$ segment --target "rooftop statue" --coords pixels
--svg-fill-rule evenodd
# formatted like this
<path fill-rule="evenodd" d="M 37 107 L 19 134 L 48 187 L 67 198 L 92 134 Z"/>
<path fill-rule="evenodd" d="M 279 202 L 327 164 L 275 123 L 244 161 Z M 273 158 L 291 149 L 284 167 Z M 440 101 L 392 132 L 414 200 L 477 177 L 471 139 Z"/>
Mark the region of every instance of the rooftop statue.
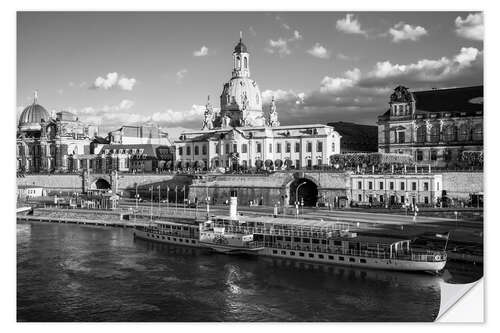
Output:
<path fill-rule="evenodd" d="M 213 110 L 213 108 L 210 102 L 210 96 L 208 96 L 208 98 L 205 111 L 204 114 L 204 119 L 203 123 L 202 130 L 206 130 L 205 129 L 209 130 L 213 129 L 214 125 L 213 123 L 214 121 L 215 116 Z"/>
<path fill-rule="evenodd" d="M 268 121 L 267 125 L 273 127 L 281 126 L 278 120 L 278 114 L 276 110 L 276 106 L 274 98 L 274 95 L 270 104 L 270 105 Z"/>

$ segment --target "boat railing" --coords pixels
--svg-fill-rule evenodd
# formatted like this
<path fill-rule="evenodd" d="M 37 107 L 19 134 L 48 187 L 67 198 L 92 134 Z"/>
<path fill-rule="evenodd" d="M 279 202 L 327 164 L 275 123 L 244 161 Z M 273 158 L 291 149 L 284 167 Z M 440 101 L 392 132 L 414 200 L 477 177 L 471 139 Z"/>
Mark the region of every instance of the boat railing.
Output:
<path fill-rule="evenodd" d="M 389 251 L 365 250 L 347 249 L 339 247 L 330 247 L 322 245 L 313 245 L 285 244 L 281 243 L 265 242 L 265 247 L 301 251 L 306 251 L 340 255 L 352 256 L 382 259 L 393 259 L 423 262 L 432 262 L 441 261 L 446 259 L 446 253 L 443 251 L 423 251 L 419 250 L 414 252 L 412 250 L 408 251 L 399 251 L 391 254 Z"/>

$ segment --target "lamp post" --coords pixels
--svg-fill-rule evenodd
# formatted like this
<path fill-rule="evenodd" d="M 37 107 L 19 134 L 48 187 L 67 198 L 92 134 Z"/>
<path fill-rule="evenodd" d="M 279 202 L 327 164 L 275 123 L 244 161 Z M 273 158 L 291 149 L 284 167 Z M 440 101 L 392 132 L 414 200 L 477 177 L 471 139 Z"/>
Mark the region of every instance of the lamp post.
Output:
<path fill-rule="evenodd" d="M 160 206 L 161 194 L 161 185 L 158 185 L 157 189 L 158 187 L 158 215 L 160 218 L 161 214 Z"/>
<path fill-rule="evenodd" d="M 183 213 L 185 216 L 186 212 L 186 205 L 185 190 L 185 184 L 182 189 L 183 193 Z"/>
<path fill-rule="evenodd" d="M 169 187 L 167 184 L 167 200 L 166 198 L 167 202 L 167 213 L 168 215 L 169 207 Z"/>
<path fill-rule="evenodd" d="M 296 201 L 295 200 L 296 204 L 296 213 L 298 219 L 299 211 L 299 206 L 298 191 L 301 186 L 306 184 L 308 182 L 302 182 L 302 183 L 298 185 L 295 192 L 296 196 L 295 195 Z"/>
<path fill-rule="evenodd" d="M 152 186 L 148 189 L 150 189 L 151 197 L 150 212 L 150 220 L 154 219 L 153 218 L 153 188 Z"/>
<path fill-rule="evenodd" d="M 135 196 L 136 206 L 136 210 L 138 210 L 138 197 L 139 199 L 138 190 L 138 184 L 136 184 L 136 192 Z"/>
<path fill-rule="evenodd" d="M 178 187 L 176 184 L 175 189 L 175 213 L 177 213 L 177 204 L 178 202 L 177 197 Z"/>

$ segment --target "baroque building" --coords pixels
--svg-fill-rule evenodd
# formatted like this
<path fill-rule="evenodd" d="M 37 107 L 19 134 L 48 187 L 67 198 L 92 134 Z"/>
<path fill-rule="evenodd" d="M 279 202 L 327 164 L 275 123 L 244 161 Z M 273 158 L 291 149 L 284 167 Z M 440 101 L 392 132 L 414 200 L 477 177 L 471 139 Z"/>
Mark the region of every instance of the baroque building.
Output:
<path fill-rule="evenodd" d="M 90 142 L 97 134 L 97 127 L 80 122 L 75 115 L 67 111 L 61 111 L 54 114 L 50 115 L 46 109 L 38 103 L 38 99 L 37 92 L 35 92 L 33 103 L 26 107 L 22 112 L 19 118 L 16 145 L 17 168 L 18 172 L 61 172 L 73 169 L 73 156 L 80 154 L 90 154 Z"/>
<path fill-rule="evenodd" d="M 176 151 L 176 163 L 175 167 L 209 169 L 222 167 L 235 169 L 240 167 L 247 168 L 257 167 L 281 169 L 285 167 L 292 168 L 312 167 L 327 164 L 331 155 L 340 152 L 340 135 L 330 126 L 318 124 L 290 126 L 281 126 L 278 118 L 278 114 L 274 97 L 265 112 L 261 95 L 257 82 L 250 78 L 250 54 L 240 35 L 240 39 L 233 52 L 233 64 L 232 76 L 228 82 L 224 84 L 220 100 L 220 112 L 216 112 L 212 106 L 209 98 L 207 103 L 201 130 L 182 133 L 179 140 L 175 141 Z"/>
<path fill-rule="evenodd" d="M 378 148 L 380 153 L 398 153 L 412 155 L 417 164 L 426 164 L 438 167 L 462 167 L 467 161 L 467 155 L 474 153 L 480 154 L 482 159 L 483 147 L 483 86 L 479 86 L 411 92 L 407 87 L 398 86 L 390 97 L 389 108 L 385 113 L 378 117 Z"/>

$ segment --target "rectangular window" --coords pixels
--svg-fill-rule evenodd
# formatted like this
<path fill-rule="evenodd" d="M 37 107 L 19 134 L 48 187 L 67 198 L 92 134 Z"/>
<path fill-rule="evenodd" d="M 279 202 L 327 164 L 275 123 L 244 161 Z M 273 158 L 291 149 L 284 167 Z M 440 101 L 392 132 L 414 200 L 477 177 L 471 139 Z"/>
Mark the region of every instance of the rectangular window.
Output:
<path fill-rule="evenodd" d="M 430 160 L 435 161 L 437 160 L 437 151 L 433 150 L 430 153 Z"/>
<path fill-rule="evenodd" d="M 306 151 L 308 152 L 312 152 L 312 143 L 310 142 L 307 143 L 307 147 Z"/>
<path fill-rule="evenodd" d="M 355 259 L 353 258 L 349 258 L 349 262 L 355 262 Z"/>
<path fill-rule="evenodd" d="M 191 155 L 191 147 L 187 146 L 189 147 L 186 147 L 186 153 L 187 155 Z"/>
<path fill-rule="evenodd" d="M 423 186 L 424 190 L 424 191 L 428 191 L 429 189 L 429 183 L 428 182 L 424 182 Z"/>
<path fill-rule="evenodd" d="M 290 254 L 291 256 L 295 256 L 295 252 L 293 251 L 291 251 Z"/>
<path fill-rule="evenodd" d="M 286 145 L 286 153 L 291 153 L 291 144 L 287 142 Z"/>
<path fill-rule="evenodd" d="M 343 256 L 339 256 L 339 261 L 344 261 L 344 257 Z"/>
<path fill-rule="evenodd" d="M 276 151 L 277 153 L 281 153 L 281 143 L 278 143 L 276 146 Z"/>
<path fill-rule="evenodd" d="M 398 139 L 398 143 L 404 143 L 405 141 L 405 132 L 403 131 L 399 131 L 398 133 L 397 131 Z"/>
<path fill-rule="evenodd" d="M 295 144 L 295 152 L 300 152 L 300 143 L 298 142 L 296 143 Z"/>
<path fill-rule="evenodd" d="M 366 259 L 360 259 L 360 263 L 366 263 Z"/>
<path fill-rule="evenodd" d="M 312 253 L 310 253 L 308 254 L 309 258 L 313 258 L 314 256 L 314 254 Z"/>
<path fill-rule="evenodd" d="M 271 144 L 269 144 L 269 153 L 272 153 L 273 151 L 273 145 Z"/>
<path fill-rule="evenodd" d="M 379 200 L 382 204 L 384 201 L 384 195 L 379 195 Z"/>
<path fill-rule="evenodd" d="M 296 168 L 300 168 L 300 160 L 295 160 L 295 166 Z"/>
<path fill-rule="evenodd" d="M 242 144 L 242 153 L 247 153 L 247 144 Z"/>
<path fill-rule="evenodd" d="M 400 190 L 405 190 L 405 184 L 406 183 L 402 182 L 400 184 Z"/>
<path fill-rule="evenodd" d="M 219 154 L 220 152 L 220 146 L 221 145 L 217 144 L 215 146 L 216 150 L 215 148 L 216 152 L 216 154 Z"/>
<path fill-rule="evenodd" d="M 368 186 L 370 191 L 371 190 L 373 189 L 373 185 L 371 181 L 369 181 L 368 185 L 370 186 Z"/>
<path fill-rule="evenodd" d="M 328 257 L 329 260 L 334 260 L 334 256 L 330 255 Z"/>
<path fill-rule="evenodd" d="M 229 154 L 230 152 L 230 145 L 227 143 L 225 146 L 225 154 Z"/>
<path fill-rule="evenodd" d="M 394 182 L 390 182 L 390 190 L 394 190 Z"/>
<path fill-rule="evenodd" d="M 259 143 L 256 144 L 256 149 L 257 153 L 261 153 L 261 144 Z"/>
<path fill-rule="evenodd" d="M 307 167 L 311 168 L 312 166 L 312 161 L 313 160 L 309 159 L 307 161 Z"/>
<path fill-rule="evenodd" d="M 199 148 L 200 147 L 196 146 L 194 148 L 194 155 L 199 155 Z"/>
<path fill-rule="evenodd" d="M 323 143 L 320 141 L 318 141 L 317 144 L 317 152 L 322 152 L 323 150 Z"/>
<path fill-rule="evenodd" d="M 182 155 L 183 153 L 183 147 L 179 147 L 179 155 Z"/>
<path fill-rule="evenodd" d="M 299 252 L 299 256 L 302 257 L 304 257 L 304 253 L 303 252 Z"/>
<path fill-rule="evenodd" d="M 379 182 L 379 189 L 382 190 L 384 189 L 384 183 L 383 182 Z"/>
<path fill-rule="evenodd" d="M 358 181 L 358 189 L 362 189 L 362 182 L 360 181 Z"/>
<path fill-rule="evenodd" d="M 429 197 L 425 196 L 424 199 L 424 203 L 427 204 L 429 203 Z"/>
<path fill-rule="evenodd" d="M 423 152 L 419 150 L 416 153 L 416 157 L 417 161 L 422 161 L 423 159 Z"/>
<path fill-rule="evenodd" d="M 286 251 L 281 251 L 282 256 L 283 255 L 286 255 Z"/>
<path fill-rule="evenodd" d="M 362 195 L 360 194 L 358 194 L 358 201 L 361 202 L 362 200 Z"/>
<path fill-rule="evenodd" d="M 417 189 L 417 183 L 416 182 L 412 182 L 412 191 L 416 191 Z"/>
<path fill-rule="evenodd" d="M 233 152 L 236 152 L 234 153 L 238 152 L 237 144 L 233 144 Z"/>
<path fill-rule="evenodd" d="M 406 196 L 401 196 L 400 199 L 401 199 L 401 203 L 405 203 L 406 202 L 405 197 Z"/>
<path fill-rule="evenodd" d="M 279 252 L 276 250 L 271 251 L 274 253 L 272 254 L 277 254 Z"/>
<path fill-rule="evenodd" d="M 324 255 L 323 254 L 319 254 L 318 257 L 320 259 L 324 259 Z"/>

